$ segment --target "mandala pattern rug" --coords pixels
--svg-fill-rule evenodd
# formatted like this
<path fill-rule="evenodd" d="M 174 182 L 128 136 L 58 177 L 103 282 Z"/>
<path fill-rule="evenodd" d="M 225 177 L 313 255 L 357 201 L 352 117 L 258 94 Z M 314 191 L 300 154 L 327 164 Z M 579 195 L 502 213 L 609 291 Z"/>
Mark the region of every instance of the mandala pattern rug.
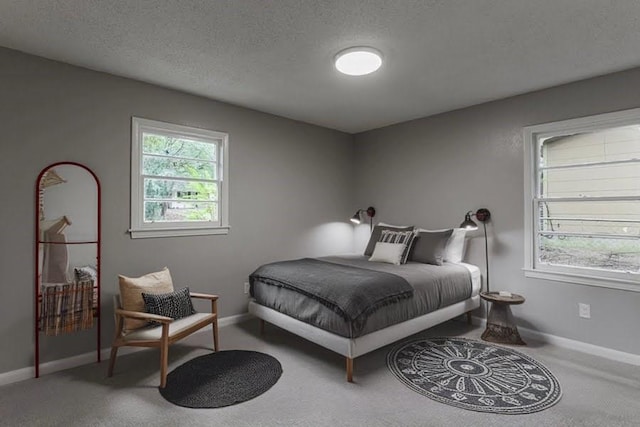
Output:
<path fill-rule="evenodd" d="M 556 404 L 561 399 L 561 390 L 557 379 L 545 366 L 526 355 L 510 348 L 501 347 L 470 339 L 445 337 L 425 339 L 402 343 L 388 353 L 387 364 L 392 373 L 409 388 L 436 401 L 461 408 L 475 411 L 506 414 L 527 414 L 544 410 Z"/>

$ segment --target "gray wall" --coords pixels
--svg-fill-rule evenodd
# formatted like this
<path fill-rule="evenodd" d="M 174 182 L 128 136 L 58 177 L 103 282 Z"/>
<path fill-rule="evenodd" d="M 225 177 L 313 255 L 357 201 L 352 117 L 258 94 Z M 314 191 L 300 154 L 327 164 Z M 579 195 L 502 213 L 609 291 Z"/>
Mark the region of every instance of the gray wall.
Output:
<path fill-rule="evenodd" d="M 242 285 L 253 268 L 272 260 L 352 251 L 354 229 L 345 220 L 359 207 L 376 206 L 377 220 L 439 228 L 459 225 L 466 210 L 488 207 L 494 215 L 489 227 L 492 287 L 525 294 L 528 302 L 513 309 L 522 325 L 537 330 L 640 355 L 640 342 L 634 338 L 634 329 L 640 321 L 640 293 L 628 292 L 523 278 L 523 177 L 522 126 L 640 106 L 635 88 L 640 87 L 640 68 L 363 133 L 353 136 L 158 87 L 91 71 L 0 48 L 0 120 L 3 138 L 0 144 L 0 187 L 5 200 L 0 213 L 1 246 L 0 267 L 0 338 L 12 348 L 0 352 L 0 374 L 33 364 L 34 192 L 36 175 L 44 166 L 57 161 L 78 161 L 93 169 L 101 180 L 103 192 L 103 347 L 108 347 L 113 331 L 111 297 L 117 290 L 117 273 L 135 276 L 169 265 L 176 284 L 219 294 L 221 317 L 245 312 L 247 300 Z M 230 132 L 230 223 L 230 235 L 131 240 L 126 232 L 129 226 L 130 118 L 135 116 Z M 45 361 L 92 351 L 95 334 L 91 331 L 44 340 L 43 357 Z M 470 241 L 467 261 L 483 266 L 484 260 L 482 235 L 475 231 Z M 368 225 L 356 227 L 356 246 L 362 249 L 368 236 Z M 577 302 L 591 303 L 591 320 L 578 318 Z M 356 188 L 350 187 L 354 166 L 356 174 Z"/>
<path fill-rule="evenodd" d="M 243 281 L 260 264 L 273 260 L 351 251 L 353 247 L 353 229 L 347 220 L 356 208 L 352 201 L 351 186 L 353 155 L 352 136 L 155 86 L 91 71 L 0 48 L 0 119 L 2 134 L 0 149 L 0 185 L 3 197 L 0 226 L 1 233 L 0 336 L 4 344 L 0 357 L 0 373 L 32 365 L 34 309 L 34 189 L 37 175 L 42 168 L 55 161 L 76 161 L 91 167 L 102 183 L 103 347 L 108 347 L 113 333 L 111 296 L 117 291 L 117 274 L 137 276 L 169 265 L 176 285 L 188 285 L 194 290 L 220 294 L 219 310 L 222 317 L 246 312 L 247 297 L 243 293 Z M 230 136 L 230 231 L 229 235 L 131 240 L 126 231 L 129 225 L 130 151 L 130 121 L 135 116 L 228 132 Z M 45 361 L 93 350 L 94 330 L 63 337 L 45 339 L 42 355 Z"/>
<path fill-rule="evenodd" d="M 524 126 L 631 108 L 639 107 L 640 68 L 629 71 L 613 74 L 392 126 L 356 135 L 356 201 L 363 206 L 371 204 L 377 208 L 379 220 L 393 223 L 412 224 L 430 228 L 452 227 L 460 224 L 466 211 L 486 207 L 493 213 L 492 222 L 488 224 L 492 290 L 509 290 L 526 296 L 526 303 L 513 309 L 521 325 L 543 332 L 640 355 L 640 342 L 637 338 L 637 326 L 640 322 L 640 293 L 525 278 L 522 271 L 524 255 L 523 202 L 523 149 L 522 130 Z M 484 266 L 484 242 L 481 232 L 473 232 L 467 259 L 474 264 Z M 591 319 L 578 318 L 578 302 L 591 304 Z M 364 236 L 359 229 L 356 235 L 356 247 L 363 247 Z"/>

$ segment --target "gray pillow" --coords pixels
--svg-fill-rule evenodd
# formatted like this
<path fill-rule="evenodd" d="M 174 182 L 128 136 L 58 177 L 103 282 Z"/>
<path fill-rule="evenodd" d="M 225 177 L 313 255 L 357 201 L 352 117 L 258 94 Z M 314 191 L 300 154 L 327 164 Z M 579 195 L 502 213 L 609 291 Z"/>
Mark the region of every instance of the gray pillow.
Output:
<path fill-rule="evenodd" d="M 370 239 L 364 253 L 365 256 L 371 256 L 374 250 L 376 244 L 380 239 L 383 230 L 398 231 L 413 231 L 415 227 L 411 226 L 402 226 L 384 225 L 380 224 L 375 226 L 370 237 Z"/>
<path fill-rule="evenodd" d="M 436 265 L 442 265 L 445 253 L 446 246 L 449 239 L 453 232 L 453 228 L 448 230 L 438 231 L 421 231 L 417 233 L 413 249 L 409 257 L 411 261 Z"/>

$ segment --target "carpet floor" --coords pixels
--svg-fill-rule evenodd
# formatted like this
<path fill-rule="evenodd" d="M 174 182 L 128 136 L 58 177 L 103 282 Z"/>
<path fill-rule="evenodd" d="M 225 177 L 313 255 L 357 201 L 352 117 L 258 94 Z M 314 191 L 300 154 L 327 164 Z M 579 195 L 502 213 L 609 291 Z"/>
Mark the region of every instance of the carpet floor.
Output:
<path fill-rule="evenodd" d="M 113 378 L 106 378 L 107 361 L 80 367 L 0 387 L 0 426 L 182 426 L 419 426 L 637 426 L 640 418 L 640 368 L 573 351 L 527 340 L 529 345 L 518 350 L 541 362 L 558 378 L 564 394 L 559 403 L 545 411 L 524 415 L 502 415 L 469 411 L 439 403 L 412 391 L 394 377 L 387 367 L 385 358 L 392 345 L 355 359 L 355 383 L 346 383 L 343 357 L 268 324 L 265 337 L 259 335 L 257 319 L 220 328 L 220 342 L 223 350 L 238 349 L 260 351 L 276 357 L 282 365 L 283 376 L 270 390 L 254 399 L 234 406 L 212 409 L 193 409 L 178 407 L 166 401 L 157 391 L 159 354 L 156 350 L 146 350 L 118 357 Z M 205 354 L 211 345 L 210 333 L 199 333 L 170 348 L 170 370 L 190 359 Z M 458 336 L 479 339 L 482 329 L 457 321 L 451 321 L 411 337 Z"/>

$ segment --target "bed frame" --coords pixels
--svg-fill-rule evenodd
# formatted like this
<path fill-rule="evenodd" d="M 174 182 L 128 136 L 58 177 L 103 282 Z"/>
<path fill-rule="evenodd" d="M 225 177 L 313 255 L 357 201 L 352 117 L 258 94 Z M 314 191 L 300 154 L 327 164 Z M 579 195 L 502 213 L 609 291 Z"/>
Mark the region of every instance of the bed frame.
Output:
<path fill-rule="evenodd" d="M 356 338 L 349 338 L 337 335 L 296 319 L 270 308 L 260 305 L 254 300 L 249 301 L 248 312 L 260 319 L 260 328 L 263 333 L 265 322 L 270 323 L 344 356 L 346 360 L 346 376 L 348 382 L 353 382 L 353 362 L 355 358 L 461 315 L 467 314 L 467 322 L 471 323 L 471 311 L 480 306 L 480 278 L 479 270 L 475 266 L 464 264 L 470 271 L 472 275 L 472 296 L 465 300 L 429 313 L 367 334 Z"/>

